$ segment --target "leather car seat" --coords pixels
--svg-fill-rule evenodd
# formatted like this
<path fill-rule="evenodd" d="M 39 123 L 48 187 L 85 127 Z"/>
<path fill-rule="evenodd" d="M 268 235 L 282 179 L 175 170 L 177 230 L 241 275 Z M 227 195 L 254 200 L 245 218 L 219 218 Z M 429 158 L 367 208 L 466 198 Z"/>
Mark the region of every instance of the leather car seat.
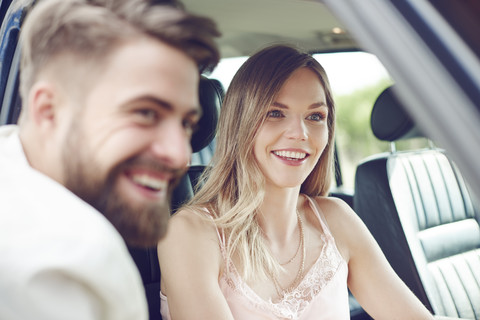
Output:
<path fill-rule="evenodd" d="M 478 208 L 465 180 L 455 165 L 443 150 L 436 148 L 429 148 L 420 150 L 384 153 L 373 156 L 363 161 L 357 168 L 355 180 L 354 208 L 376 239 L 390 263 L 396 272 L 424 304 L 436 315 L 474 319 L 480 319 L 480 219 Z M 397 140 L 422 136 L 420 132 L 394 95 L 394 87 L 389 87 L 379 96 L 372 110 L 371 123 L 373 133 L 381 140 L 393 142 Z"/>

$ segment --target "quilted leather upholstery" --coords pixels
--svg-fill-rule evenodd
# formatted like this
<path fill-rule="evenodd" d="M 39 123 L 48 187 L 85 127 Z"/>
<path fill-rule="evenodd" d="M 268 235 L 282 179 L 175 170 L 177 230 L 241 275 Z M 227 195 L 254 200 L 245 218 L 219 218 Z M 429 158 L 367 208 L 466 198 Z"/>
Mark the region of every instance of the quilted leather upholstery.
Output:
<path fill-rule="evenodd" d="M 423 152 L 402 154 L 390 158 L 387 164 L 387 170 L 390 176 L 389 182 L 395 204 L 418 270 L 433 309 L 438 314 L 474 319 L 480 319 L 480 229 L 473 203 L 463 179 L 455 167 L 441 151 L 429 150 Z"/>
<path fill-rule="evenodd" d="M 456 167 L 441 149 L 427 149 L 414 151 L 381 154 L 367 159 L 357 167 L 354 202 L 354 208 L 375 237 L 395 271 L 427 307 L 437 315 L 470 319 L 480 319 L 480 216 L 477 203 L 472 197 L 464 179 Z"/>

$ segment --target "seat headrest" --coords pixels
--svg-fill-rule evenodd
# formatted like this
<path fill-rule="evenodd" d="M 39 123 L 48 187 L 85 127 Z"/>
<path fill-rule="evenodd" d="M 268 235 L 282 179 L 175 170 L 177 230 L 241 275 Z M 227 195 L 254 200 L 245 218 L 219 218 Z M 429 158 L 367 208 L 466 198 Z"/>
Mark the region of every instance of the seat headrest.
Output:
<path fill-rule="evenodd" d="M 378 139 L 386 141 L 393 141 L 418 137 L 424 137 L 424 136 L 405 110 L 402 104 L 395 95 L 393 87 L 392 85 L 383 91 L 378 97 L 373 107 L 371 115 L 371 126 L 373 133 Z"/>
<path fill-rule="evenodd" d="M 202 76 L 199 85 L 199 99 L 203 114 L 198 123 L 198 130 L 193 135 L 191 140 L 192 150 L 194 152 L 198 152 L 209 144 L 214 138 L 219 115 L 219 111 L 222 103 L 223 102 L 224 92 L 222 84 L 217 79 L 209 79 Z"/>

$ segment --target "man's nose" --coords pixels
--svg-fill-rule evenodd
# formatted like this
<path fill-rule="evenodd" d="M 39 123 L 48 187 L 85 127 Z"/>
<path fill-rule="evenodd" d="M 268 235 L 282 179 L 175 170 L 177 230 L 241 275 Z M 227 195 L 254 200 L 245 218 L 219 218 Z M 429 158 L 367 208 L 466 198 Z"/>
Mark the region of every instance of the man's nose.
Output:
<path fill-rule="evenodd" d="M 186 167 L 189 163 L 192 151 L 190 143 L 190 135 L 188 134 L 180 121 L 171 120 L 166 123 L 156 131 L 154 139 L 151 147 L 153 155 L 166 164 L 175 169 L 181 169 Z"/>

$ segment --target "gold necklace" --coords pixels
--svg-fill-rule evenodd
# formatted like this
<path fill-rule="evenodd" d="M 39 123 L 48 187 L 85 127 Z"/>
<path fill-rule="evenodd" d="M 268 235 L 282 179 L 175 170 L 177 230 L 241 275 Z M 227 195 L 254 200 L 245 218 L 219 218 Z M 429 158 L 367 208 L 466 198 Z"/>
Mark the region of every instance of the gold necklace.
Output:
<path fill-rule="evenodd" d="M 301 222 L 301 218 L 297 209 L 297 216 L 299 227 L 299 242 L 295 253 L 293 257 L 286 262 L 284 263 L 278 263 L 282 266 L 285 266 L 291 263 L 297 256 L 301 246 L 302 242 L 302 236 L 303 230 Z"/>
<path fill-rule="evenodd" d="M 289 292 L 296 288 L 301 281 L 302 280 L 305 266 L 306 252 L 305 238 L 304 233 L 303 226 L 303 222 L 297 209 L 297 215 L 299 219 L 299 223 L 301 239 L 302 254 L 302 258 L 300 267 L 294 280 L 290 286 L 284 289 L 280 284 L 277 278 L 272 274 L 271 275 L 276 290 L 279 297 L 282 297 L 283 293 Z"/>

